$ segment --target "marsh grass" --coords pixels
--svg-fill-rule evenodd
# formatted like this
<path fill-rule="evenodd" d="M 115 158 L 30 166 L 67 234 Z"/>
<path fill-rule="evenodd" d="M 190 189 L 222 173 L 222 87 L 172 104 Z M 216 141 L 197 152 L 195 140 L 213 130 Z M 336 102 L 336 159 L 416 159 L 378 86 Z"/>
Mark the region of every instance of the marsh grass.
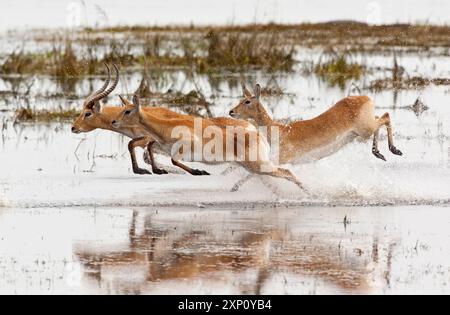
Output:
<path fill-rule="evenodd" d="M 371 82 L 368 88 L 372 91 L 376 92 L 380 92 L 386 90 L 418 90 L 423 89 L 431 85 L 440 86 L 450 86 L 450 78 L 429 78 L 416 76 L 414 77 L 403 77 L 396 80 L 390 78 L 378 79 Z"/>
<path fill-rule="evenodd" d="M 15 122 L 56 122 L 54 121 L 62 122 L 66 122 L 71 121 L 76 118 L 80 114 L 76 110 L 70 109 L 67 110 L 61 109 L 53 111 L 47 110 L 34 110 L 30 108 L 20 108 L 15 113 Z"/>
<path fill-rule="evenodd" d="M 79 58 L 74 51 L 70 42 L 68 42 L 64 47 L 53 47 L 52 50 L 44 53 L 32 53 L 21 51 L 17 52 L 13 52 L 6 57 L 5 60 L 1 66 L 2 73 L 7 74 L 29 75 L 40 74 L 50 75 L 56 77 L 76 77 L 87 73 L 85 66 L 93 61 L 88 62 L 86 59 Z"/>
<path fill-rule="evenodd" d="M 189 37 L 207 33 L 212 30 L 217 33 L 240 34 L 257 32 L 261 34 L 277 34 L 283 44 L 294 43 L 310 47 L 325 47 L 331 44 L 337 49 L 341 51 L 368 52 L 377 53 L 400 48 L 406 49 L 411 52 L 429 52 L 432 47 L 449 47 L 450 27 L 445 25 L 441 26 L 413 24 L 370 25 L 353 21 L 334 21 L 321 23 L 285 24 L 270 23 L 266 24 L 232 25 L 218 26 L 179 26 L 175 25 L 167 26 L 146 26 L 138 25 L 130 27 L 122 26 L 94 29 L 88 28 L 81 31 L 82 34 L 98 35 L 111 34 L 126 34 L 126 36 L 141 36 L 148 33 L 161 33 L 173 36 L 180 36 Z"/>
<path fill-rule="evenodd" d="M 450 85 L 450 78 L 430 78 L 426 77 L 416 76 L 411 77 L 406 71 L 399 63 L 396 55 L 394 55 L 393 65 L 392 72 L 392 76 L 390 77 L 379 79 L 374 80 L 369 84 L 368 89 L 374 92 L 380 92 L 386 90 L 392 90 L 396 91 L 401 90 L 418 90 L 423 89 L 431 85 L 440 86 L 446 86 Z"/>
<path fill-rule="evenodd" d="M 129 38 L 125 37 L 112 37 L 101 39 L 87 35 L 79 37 L 68 35 L 64 37 L 55 37 L 51 39 L 53 45 L 50 50 L 42 52 L 15 51 L 7 55 L 0 67 L 3 74 L 41 74 L 64 78 L 72 78 L 103 73 L 105 62 L 119 64 L 122 70 L 139 68 L 145 65 L 153 65 L 177 68 L 189 68 L 199 72 L 208 72 L 226 68 L 230 70 L 243 70 L 251 68 L 272 71 L 287 71 L 291 69 L 294 63 L 294 48 L 283 44 L 279 33 L 268 35 L 255 32 L 247 34 L 231 33 L 219 33 L 211 31 L 204 36 L 187 37 L 182 34 L 169 38 L 161 34 L 146 34 L 142 36 Z"/>
<path fill-rule="evenodd" d="M 294 58 L 295 50 L 294 46 L 287 46 L 281 43 L 281 39 L 278 33 L 273 33 L 269 36 L 261 35 L 256 32 L 248 34 L 236 33 L 232 34 L 218 33 L 214 31 L 210 31 L 207 36 L 207 55 L 205 67 L 247 68 L 261 68 L 265 70 L 272 71 L 282 70 L 286 71 L 291 70 L 295 61 Z"/>
<path fill-rule="evenodd" d="M 40 54 L 25 53 L 22 49 L 21 51 L 15 51 L 6 56 L 5 60 L 1 66 L 1 70 L 3 74 L 15 74 L 34 73 L 38 73 L 42 72 L 46 65 L 45 61 L 47 56 Z"/>
<path fill-rule="evenodd" d="M 314 66 L 314 72 L 320 77 L 326 81 L 332 86 L 338 86 L 342 89 L 345 89 L 346 83 L 350 80 L 359 80 L 365 73 L 366 67 L 355 62 L 351 61 L 351 55 L 345 54 L 332 53 L 331 58 L 327 58 L 328 60 L 324 62 L 320 61 Z"/>
<path fill-rule="evenodd" d="M 206 100 L 203 94 L 198 91 L 194 90 L 193 90 L 186 94 L 184 94 L 181 92 L 170 93 L 166 93 L 163 97 L 165 102 L 170 105 L 174 106 L 193 105 L 199 105 L 208 106 L 209 104 Z"/>

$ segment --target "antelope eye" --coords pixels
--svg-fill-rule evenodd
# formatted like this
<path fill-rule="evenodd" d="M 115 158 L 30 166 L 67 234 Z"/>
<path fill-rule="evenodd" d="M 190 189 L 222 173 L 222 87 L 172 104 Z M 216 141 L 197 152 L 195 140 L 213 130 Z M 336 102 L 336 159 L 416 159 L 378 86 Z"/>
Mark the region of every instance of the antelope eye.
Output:
<path fill-rule="evenodd" d="M 86 112 L 84 116 L 86 118 L 90 117 L 92 114 L 91 112 Z"/>
<path fill-rule="evenodd" d="M 123 113 L 126 115 L 130 115 L 131 114 L 131 110 L 128 110 Z"/>
<path fill-rule="evenodd" d="M 246 105 L 247 103 L 247 105 L 251 103 L 250 99 L 249 101 L 248 99 L 245 103 Z"/>

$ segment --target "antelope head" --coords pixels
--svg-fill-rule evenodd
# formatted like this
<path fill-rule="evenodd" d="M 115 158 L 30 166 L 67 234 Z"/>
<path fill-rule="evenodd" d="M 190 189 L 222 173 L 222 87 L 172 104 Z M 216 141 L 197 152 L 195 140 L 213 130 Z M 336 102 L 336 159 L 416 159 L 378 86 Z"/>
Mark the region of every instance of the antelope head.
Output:
<path fill-rule="evenodd" d="M 240 119 L 249 120 L 253 120 L 259 122 L 261 114 L 267 114 L 264 108 L 260 102 L 261 90 L 261 86 L 257 83 L 254 89 L 254 95 L 247 89 L 244 83 L 242 83 L 243 98 L 236 107 L 232 109 L 229 113 L 231 117 Z"/>
<path fill-rule="evenodd" d="M 97 91 L 88 96 L 84 102 L 82 112 L 73 124 L 71 131 L 76 134 L 84 132 L 89 132 L 94 130 L 98 128 L 106 129 L 110 129 L 111 119 L 104 115 L 102 115 L 102 107 L 100 100 L 109 95 L 116 87 L 119 81 L 119 71 L 116 65 L 114 64 L 114 68 L 116 76 L 110 87 L 107 90 L 107 88 L 110 83 L 111 77 L 110 69 L 106 63 L 105 65 L 107 69 L 108 78 L 102 87 Z"/>
<path fill-rule="evenodd" d="M 140 113 L 141 109 L 139 97 L 135 94 L 133 97 L 133 103 L 130 105 L 128 101 L 123 101 L 124 105 L 124 108 L 111 123 L 112 127 L 117 129 L 127 127 L 134 127 L 139 126 L 140 118 Z"/>

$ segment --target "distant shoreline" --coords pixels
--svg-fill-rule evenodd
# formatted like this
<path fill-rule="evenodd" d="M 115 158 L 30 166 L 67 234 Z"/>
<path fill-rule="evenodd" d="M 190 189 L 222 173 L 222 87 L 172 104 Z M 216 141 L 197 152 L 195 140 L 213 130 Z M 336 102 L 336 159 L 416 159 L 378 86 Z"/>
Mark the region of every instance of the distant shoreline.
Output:
<path fill-rule="evenodd" d="M 88 26 L 82 26 L 74 28 L 53 26 L 47 27 L 32 27 L 25 26 L 21 28 L 0 29 L 0 34 L 3 35 L 8 33 L 23 32 L 60 31 L 73 31 L 78 32 L 82 31 L 95 32 L 123 32 L 127 31 L 136 32 L 154 31 L 181 32 L 201 32 L 210 30 L 230 32 L 240 32 L 259 30 L 263 31 L 274 30 L 282 31 L 297 30 L 321 30 L 329 29 L 333 27 L 344 28 L 354 28 L 357 30 L 367 29 L 368 30 L 376 30 L 381 28 L 392 29 L 410 29 L 428 27 L 434 30 L 444 30 L 450 32 L 450 25 L 446 24 L 439 24 L 416 22 L 418 23 L 398 23 L 370 24 L 354 20 L 332 20 L 321 22 L 311 23 L 307 22 L 301 23 L 280 23 L 270 22 L 266 23 L 216 24 L 164 24 L 118 24 L 110 26 L 98 26 L 94 27 Z"/>

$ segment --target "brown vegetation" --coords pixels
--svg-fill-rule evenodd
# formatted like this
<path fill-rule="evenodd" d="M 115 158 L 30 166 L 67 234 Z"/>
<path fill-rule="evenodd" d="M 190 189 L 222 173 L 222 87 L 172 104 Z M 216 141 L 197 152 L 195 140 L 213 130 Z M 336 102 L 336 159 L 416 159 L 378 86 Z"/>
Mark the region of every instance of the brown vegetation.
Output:
<path fill-rule="evenodd" d="M 63 122 L 70 121 L 74 119 L 78 116 L 78 112 L 74 110 L 65 110 L 61 109 L 56 111 L 40 110 L 34 110 L 30 108 L 23 108 L 16 111 L 15 116 L 17 122 L 26 122 L 30 121 L 39 122 L 43 122 L 58 121 Z"/>

